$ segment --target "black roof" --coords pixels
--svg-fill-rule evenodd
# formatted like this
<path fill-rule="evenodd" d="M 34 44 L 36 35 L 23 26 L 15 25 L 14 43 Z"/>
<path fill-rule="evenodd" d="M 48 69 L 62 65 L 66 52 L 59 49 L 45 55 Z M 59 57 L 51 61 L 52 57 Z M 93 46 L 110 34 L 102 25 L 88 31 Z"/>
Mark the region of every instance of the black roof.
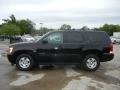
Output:
<path fill-rule="evenodd" d="M 105 32 L 103 31 L 98 31 L 88 30 L 84 31 L 86 30 L 56 30 L 54 31 L 49 31 L 52 32 Z"/>

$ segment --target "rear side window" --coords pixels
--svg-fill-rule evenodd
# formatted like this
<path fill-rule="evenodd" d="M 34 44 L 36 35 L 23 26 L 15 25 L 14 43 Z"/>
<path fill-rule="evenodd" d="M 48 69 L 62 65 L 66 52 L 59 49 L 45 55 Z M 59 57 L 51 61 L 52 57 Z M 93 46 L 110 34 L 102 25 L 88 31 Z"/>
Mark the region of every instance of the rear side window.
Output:
<path fill-rule="evenodd" d="M 79 43 L 83 41 L 83 38 L 81 33 L 79 32 L 65 32 L 64 35 L 64 43 Z"/>

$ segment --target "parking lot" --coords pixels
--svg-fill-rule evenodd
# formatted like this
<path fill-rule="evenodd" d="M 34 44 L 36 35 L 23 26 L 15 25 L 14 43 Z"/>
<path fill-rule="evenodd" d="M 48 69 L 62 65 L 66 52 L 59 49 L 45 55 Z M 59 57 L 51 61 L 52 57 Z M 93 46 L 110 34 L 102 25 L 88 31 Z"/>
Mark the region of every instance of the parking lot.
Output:
<path fill-rule="evenodd" d="M 114 45 L 114 49 L 115 57 L 112 61 L 108 62 L 101 63 L 101 65 L 99 69 L 97 71 L 93 72 L 88 72 L 78 68 L 73 65 L 63 66 L 65 65 L 59 66 L 49 67 L 45 66 L 41 66 L 38 68 L 31 71 L 24 72 L 22 71 L 17 70 L 14 66 L 11 66 L 6 57 L 6 55 L 5 51 L 8 47 L 9 44 L 6 42 L 1 42 L 0 40 L 0 90 L 34 90 L 32 89 L 39 90 L 120 90 L 120 45 Z"/>

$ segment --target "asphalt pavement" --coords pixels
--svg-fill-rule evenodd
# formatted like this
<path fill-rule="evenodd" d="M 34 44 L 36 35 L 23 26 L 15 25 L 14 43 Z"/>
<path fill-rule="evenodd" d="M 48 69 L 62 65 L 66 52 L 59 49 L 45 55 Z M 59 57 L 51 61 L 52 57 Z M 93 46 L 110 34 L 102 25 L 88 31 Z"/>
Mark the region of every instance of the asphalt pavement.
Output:
<path fill-rule="evenodd" d="M 40 67 L 35 69 L 31 71 L 25 71 L 25 72 L 17 70 L 15 66 L 11 66 L 7 59 L 5 54 L 6 50 L 7 49 L 9 44 L 6 42 L 0 42 L 0 90 L 120 90 L 120 45 L 114 45 L 114 49 L 115 57 L 112 61 L 101 63 L 101 65 L 99 69 L 97 71 L 93 72 L 84 71 L 84 70 L 77 68 L 73 65 L 63 66 L 65 65 L 50 67 L 44 66 L 40 66 Z"/>

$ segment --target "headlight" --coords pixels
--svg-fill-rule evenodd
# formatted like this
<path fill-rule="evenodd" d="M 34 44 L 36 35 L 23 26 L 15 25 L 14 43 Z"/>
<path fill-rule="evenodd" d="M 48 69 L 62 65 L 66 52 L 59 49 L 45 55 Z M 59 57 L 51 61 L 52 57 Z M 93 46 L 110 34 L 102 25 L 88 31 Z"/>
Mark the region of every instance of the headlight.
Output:
<path fill-rule="evenodd" d="M 9 53 L 12 53 L 13 49 L 13 47 L 10 47 L 9 49 Z"/>

